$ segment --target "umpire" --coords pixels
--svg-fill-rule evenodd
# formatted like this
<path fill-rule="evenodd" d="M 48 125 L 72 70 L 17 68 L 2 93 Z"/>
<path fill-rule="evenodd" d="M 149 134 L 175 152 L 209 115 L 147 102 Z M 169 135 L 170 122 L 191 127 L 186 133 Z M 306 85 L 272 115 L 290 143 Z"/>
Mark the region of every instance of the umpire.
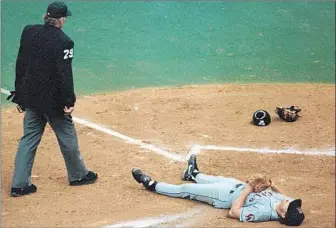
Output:
<path fill-rule="evenodd" d="M 25 113 L 23 124 L 23 135 L 19 142 L 15 160 L 15 168 L 12 182 L 11 195 L 15 197 L 37 192 L 37 187 L 31 183 L 31 173 L 37 149 L 45 129 L 46 123 L 50 125 L 55 134 L 66 165 L 68 179 L 70 186 L 89 184 L 94 183 L 98 178 L 97 174 L 87 169 L 81 156 L 79 150 L 77 135 L 71 114 L 73 112 L 76 100 L 74 89 L 72 69 L 72 61 L 74 54 L 74 43 L 61 29 L 70 13 L 65 3 L 56 1 L 48 5 L 46 14 L 43 16 L 45 24 L 28 25 L 24 28 L 21 37 L 16 63 L 15 91 L 11 91 L 11 95 L 7 99 L 12 99 L 12 102 L 17 104 L 18 110 Z"/>

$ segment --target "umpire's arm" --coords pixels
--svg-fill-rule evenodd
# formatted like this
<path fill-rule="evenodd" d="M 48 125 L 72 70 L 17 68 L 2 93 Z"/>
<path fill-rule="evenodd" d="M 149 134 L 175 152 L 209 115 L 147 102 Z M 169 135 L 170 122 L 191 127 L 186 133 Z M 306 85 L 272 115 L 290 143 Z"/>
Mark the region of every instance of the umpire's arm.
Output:
<path fill-rule="evenodd" d="M 67 41 L 62 40 L 55 48 L 56 60 L 56 71 L 58 79 L 59 84 L 58 82 L 60 96 L 63 106 L 70 107 L 74 107 L 76 100 L 76 96 L 74 90 L 73 76 L 72 67 L 72 63 L 74 46 L 74 42 L 70 40 L 65 40 Z"/>
<path fill-rule="evenodd" d="M 25 77 L 28 58 L 26 51 L 26 45 L 28 45 L 26 42 L 27 37 L 26 32 L 31 26 L 29 25 L 27 25 L 23 30 L 21 35 L 19 48 L 16 60 L 16 64 L 15 81 L 15 91 L 19 91 L 22 84 L 23 78 Z"/>

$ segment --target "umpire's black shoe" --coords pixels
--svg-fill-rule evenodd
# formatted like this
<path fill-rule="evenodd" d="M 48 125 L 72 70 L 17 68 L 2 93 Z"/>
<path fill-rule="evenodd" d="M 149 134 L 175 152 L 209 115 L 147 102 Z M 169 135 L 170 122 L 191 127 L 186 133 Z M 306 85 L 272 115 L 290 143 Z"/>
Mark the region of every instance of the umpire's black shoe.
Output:
<path fill-rule="evenodd" d="M 33 184 L 30 185 L 22 188 L 11 188 L 11 196 L 13 197 L 17 197 L 29 194 L 34 193 L 37 191 L 37 187 Z"/>
<path fill-rule="evenodd" d="M 133 168 L 132 171 L 132 175 L 135 180 L 139 183 L 140 183 L 147 189 L 151 191 L 155 191 L 155 187 L 157 183 L 157 182 L 152 180 L 151 177 L 143 173 L 140 169 L 136 168 Z"/>
<path fill-rule="evenodd" d="M 91 171 L 89 171 L 85 177 L 79 180 L 73 181 L 70 182 L 70 185 L 73 186 L 85 185 L 94 183 L 98 178 L 98 174 Z"/>

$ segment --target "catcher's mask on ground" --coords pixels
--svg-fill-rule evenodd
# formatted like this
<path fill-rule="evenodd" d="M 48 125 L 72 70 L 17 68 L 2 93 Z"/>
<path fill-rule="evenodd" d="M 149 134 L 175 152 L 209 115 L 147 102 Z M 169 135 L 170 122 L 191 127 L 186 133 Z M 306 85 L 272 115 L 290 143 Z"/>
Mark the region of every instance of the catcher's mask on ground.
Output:
<path fill-rule="evenodd" d="M 305 217 L 305 216 L 301 208 L 302 202 L 302 200 L 300 199 L 295 199 L 297 200 L 293 200 L 289 205 L 286 213 L 284 218 L 280 217 L 280 223 L 284 224 L 288 226 L 296 226 L 300 225 L 303 221 Z"/>
<path fill-rule="evenodd" d="M 264 110 L 258 110 L 254 112 L 252 119 L 252 123 L 257 126 L 266 126 L 271 123 L 271 118 L 268 112 Z"/>

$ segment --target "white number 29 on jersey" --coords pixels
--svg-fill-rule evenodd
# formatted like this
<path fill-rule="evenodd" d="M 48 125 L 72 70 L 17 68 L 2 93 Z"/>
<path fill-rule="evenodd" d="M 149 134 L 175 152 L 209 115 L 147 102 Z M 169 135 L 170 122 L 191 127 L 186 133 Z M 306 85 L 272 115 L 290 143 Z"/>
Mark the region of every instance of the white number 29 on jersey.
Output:
<path fill-rule="evenodd" d="M 63 52 L 65 53 L 64 58 L 65 59 L 72 58 L 73 56 L 73 49 L 72 47 L 69 51 L 69 49 L 65 49 Z"/>

